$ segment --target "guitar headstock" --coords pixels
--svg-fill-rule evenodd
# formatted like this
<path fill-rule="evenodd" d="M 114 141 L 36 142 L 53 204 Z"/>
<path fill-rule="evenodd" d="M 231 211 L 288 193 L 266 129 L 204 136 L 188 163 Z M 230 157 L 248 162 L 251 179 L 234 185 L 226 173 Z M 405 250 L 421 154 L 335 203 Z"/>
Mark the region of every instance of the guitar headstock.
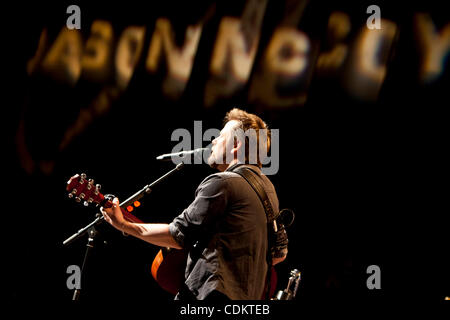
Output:
<path fill-rule="evenodd" d="M 74 198 L 76 202 L 83 202 L 84 205 L 87 206 L 91 204 L 100 205 L 106 207 L 106 208 L 111 206 L 111 200 L 107 198 L 100 192 L 101 186 L 102 185 L 98 184 L 94 185 L 94 179 L 87 179 L 86 174 L 82 173 L 83 174 L 77 174 L 71 177 L 67 183 L 66 189 L 69 193 L 69 198 Z"/>
<path fill-rule="evenodd" d="M 115 196 L 111 194 L 104 195 L 100 192 L 101 186 L 98 184 L 94 185 L 94 179 L 87 179 L 86 174 L 77 174 L 71 177 L 67 183 L 66 189 L 69 193 L 68 196 L 75 199 L 75 201 L 80 203 L 82 201 L 85 206 L 89 206 L 91 204 L 99 205 L 105 208 L 111 208 L 113 205 L 113 200 Z M 134 201 L 133 206 L 129 203 L 126 208 L 123 208 L 123 204 L 120 205 L 124 218 L 128 221 L 136 223 L 142 223 L 141 220 L 130 213 L 134 207 L 138 207 L 141 203 L 138 201 Z"/>

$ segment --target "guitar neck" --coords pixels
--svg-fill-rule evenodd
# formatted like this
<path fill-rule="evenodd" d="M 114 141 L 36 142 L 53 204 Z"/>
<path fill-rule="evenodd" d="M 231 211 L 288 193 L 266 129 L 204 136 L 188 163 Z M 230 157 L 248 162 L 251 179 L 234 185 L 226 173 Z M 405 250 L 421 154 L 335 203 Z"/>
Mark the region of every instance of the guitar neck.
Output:
<path fill-rule="evenodd" d="M 135 223 L 142 223 L 144 222 L 129 212 L 125 207 L 121 205 L 120 207 L 124 217 L 127 221 Z"/>
<path fill-rule="evenodd" d="M 134 215 L 127 209 L 130 205 L 129 206 L 128 202 L 124 201 L 124 202 L 120 204 L 120 208 L 125 219 L 126 220 L 130 222 L 137 223 L 143 223 L 143 221 L 138 218 Z M 102 205 L 106 208 L 110 208 L 113 206 L 112 199 L 110 198 L 105 198 L 102 203 Z"/>

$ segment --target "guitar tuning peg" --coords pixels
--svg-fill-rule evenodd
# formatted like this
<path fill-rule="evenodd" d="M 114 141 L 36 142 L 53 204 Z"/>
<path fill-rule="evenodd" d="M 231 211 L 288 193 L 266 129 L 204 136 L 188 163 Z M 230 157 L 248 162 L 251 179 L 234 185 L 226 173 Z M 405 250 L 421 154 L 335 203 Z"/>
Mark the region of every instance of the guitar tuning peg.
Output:
<path fill-rule="evenodd" d="M 69 198 L 73 198 L 73 193 L 69 193 L 68 196 Z"/>
<path fill-rule="evenodd" d="M 94 179 L 89 179 L 88 182 L 91 186 L 92 185 L 94 184 Z"/>
<path fill-rule="evenodd" d="M 83 205 L 87 207 L 89 204 L 86 200 L 85 202 L 84 200 Z"/>
<path fill-rule="evenodd" d="M 84 199 L 85 198 L 85 194 L 83 193 L 82 193 L 79 195 L 80 199 Z"/>
<path fill-rule="evenodd" d="M 75 197 L 75 201 L 79 203 L 80 201 L 81 203 L 81 199 L 79 197 Z"/>
<path fill-rule="evenodd" d="M 83 173 L 80 175 L 81 179 L 86 179 L 86 177 L 87 177 L 85 173 Z"/>
<path fill-rule="evenodd" d="M 97 190 L 101 190 L 101 185 L 100 184 L 96 184 L 96 188 Z"/>

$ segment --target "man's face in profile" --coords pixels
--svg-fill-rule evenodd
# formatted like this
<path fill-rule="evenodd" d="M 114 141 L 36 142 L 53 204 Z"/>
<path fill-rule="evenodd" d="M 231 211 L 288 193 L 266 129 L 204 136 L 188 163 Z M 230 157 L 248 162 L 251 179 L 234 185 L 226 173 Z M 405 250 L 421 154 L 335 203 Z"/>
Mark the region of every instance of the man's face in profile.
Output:
<path fill-rule="evenodd" d="M 212 141 L 212 145 L 211 154 L 208 160 L 208 165 L 221 171 L 226 170 L 230 161 L 227 161 L 227 154 L 229 159 L 234 159 L 234 155 L 232 154 L 232 150 L 234 146 L 234 132 L 239 126 L 239 122 L 236 120 L 231 120 L 226 123 L 224 127 L 220 132 L 220 135 Z"/>

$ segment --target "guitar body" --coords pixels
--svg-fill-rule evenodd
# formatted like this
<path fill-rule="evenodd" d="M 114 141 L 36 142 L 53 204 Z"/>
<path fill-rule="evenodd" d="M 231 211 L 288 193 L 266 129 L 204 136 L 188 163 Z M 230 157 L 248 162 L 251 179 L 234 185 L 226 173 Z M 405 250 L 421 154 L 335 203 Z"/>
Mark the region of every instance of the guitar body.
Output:
<path fill-rule="evenodd" d="M 268 297 L 270 297 L 269 299 L 274 296 L 276 290 L 277 282 L 278 280 L 276 271 L 273 265 L 268 272 L 270 272 L 270 291 Z M 261 300 L 265 300 L 267 297 L 266 293 L 268 288 L 266 287 L 261 298 Z"/>
<path fill-rule="evenodd" d="M 185 280 L 185 271 L 188 254 L 186 250 L 181 249 L 181 250 L 170 248 L 162 248 L 157 254 L 153 261 L 151 268 L 152 276 L 161 288 L 174 295 L 178 292 Z"/>
<path fill-rule="evenodd" d="M 185 271 L 188 253 L 185 249 L 180 250 L 171 248 L 162 248 L 157 254 L 154 259 L 151 268 L 151 272 L 153 277 L 160 287 L 171 294 L 176 295 L 180 289 L 185 280 Z M 270 270 L 270 291 L 269 298 L 274 296 L 277 283 L 277 275 L 274 267 L 272 266 Z M 261 298 L 261 300 L 266 299 L 267 285 Z"/>

